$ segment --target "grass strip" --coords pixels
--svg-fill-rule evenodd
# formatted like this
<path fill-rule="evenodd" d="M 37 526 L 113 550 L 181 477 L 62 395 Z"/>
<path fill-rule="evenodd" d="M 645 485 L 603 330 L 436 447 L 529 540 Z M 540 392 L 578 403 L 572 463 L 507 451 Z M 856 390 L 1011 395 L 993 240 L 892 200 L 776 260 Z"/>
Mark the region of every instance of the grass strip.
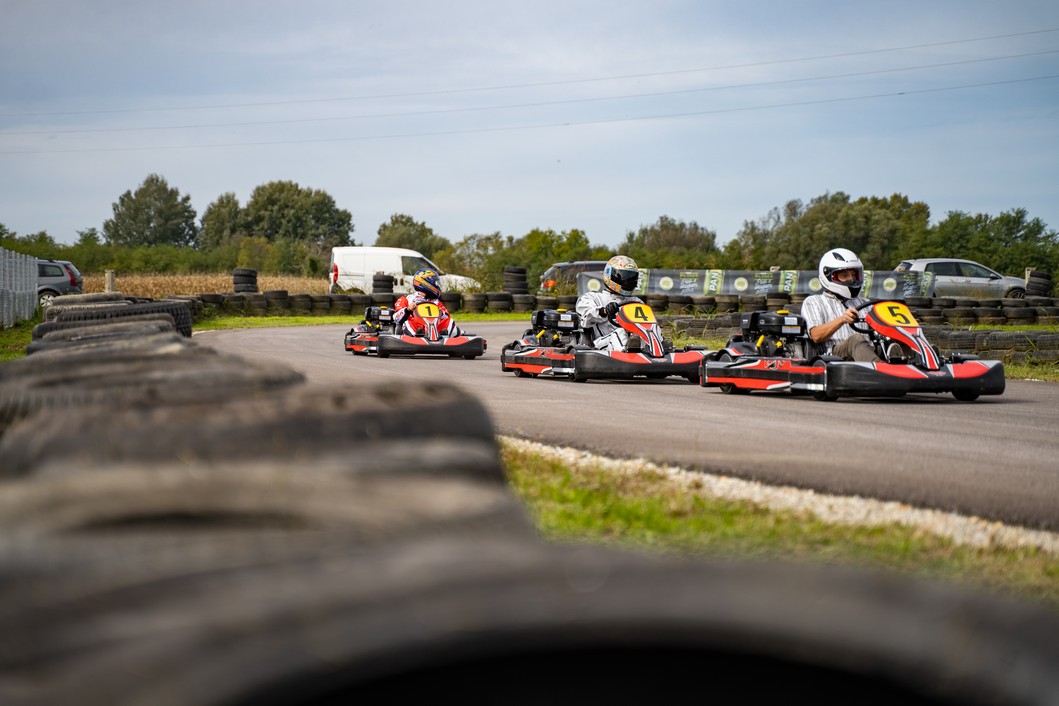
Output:
<path fill-rule="evenodd" d="M 923 528 L 899 524 L 859 525 L 824 521 L 811 512 L 772 510 L 751 502 L 722 499 L 690 484 L 679 482 L 668 474 L 649 469 L 625 472 L 594 463 L 573 464 L 502 440 L 502 454 L 511 488 L 527 507 L 543 537 L 554 542 L 597 544 L 627 549 L 691 557 L 700 556 L 791 559 L 901 572 L 932 579 L 968 583 L 984 589 L 1046 604 L 1059 609 L 1059 555 L 1036 547 L 968 546 Z"/>

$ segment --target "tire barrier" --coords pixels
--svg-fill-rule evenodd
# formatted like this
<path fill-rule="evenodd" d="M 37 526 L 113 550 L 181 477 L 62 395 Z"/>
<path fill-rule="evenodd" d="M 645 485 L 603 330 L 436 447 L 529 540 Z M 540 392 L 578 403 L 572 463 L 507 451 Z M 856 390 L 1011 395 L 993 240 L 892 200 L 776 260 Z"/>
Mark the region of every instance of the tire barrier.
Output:
<path fill-rule="evenodd" d="M 233 292 L 240 293 L 254 293 L 258 292 L 257 271 L 249 268 L 236 268 L 232 270 L 233 280 Z"/>
<path fill-rule="evenodd" d="M 658 557 L 600 547 L 551 544 L 539 537 L 529 515 L 507 487 L 491 419 L 480 400 L 449 384 L 348 383 L 339 389 L 308 384 L 294 369 L 253 365 L 174 333 L 145 335 L 123 321 L 91 320 L 85 327 L 122 328 L 129 337 L 48 350 L 0 366 L 0 703 L 16 706 L 223 706 L 397 702 L 457 693 L 470 703 L 563 701 L 645 703 L 665 690 L 739 694 L 741 701 L 774 703 L 804 692 L 823 705 L 872 702 L 923 704 L 1059 704 L 1059 613 L 1041 606 L 902 575 L 795 563 Z"/>
<path fill-rule="evenodd" d="M 527 280 L 527 268 L 522 266 L 504 265 L 502 274 L 503 282 L 502 290 L 513 295 L 529 295 L 529 284 Z"/>

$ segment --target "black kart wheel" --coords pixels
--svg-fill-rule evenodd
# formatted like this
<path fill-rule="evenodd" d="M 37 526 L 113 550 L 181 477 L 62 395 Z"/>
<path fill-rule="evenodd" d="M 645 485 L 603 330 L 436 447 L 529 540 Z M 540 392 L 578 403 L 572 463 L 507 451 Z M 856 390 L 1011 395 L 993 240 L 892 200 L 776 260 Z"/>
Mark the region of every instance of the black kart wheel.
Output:
<path fill-rule="evenodd" d="M 958 400 L 964 402 L 970 402 L 976 400 L 980 395 L 977 391 L 969 390 L 956 390 L 951 394 Z"/>
<path fill-rule="evenodd" d="M 736 395 L 749 394 L 749 390 L 741 388 L 734 384 L 730 383 L 724 383 L 718 386 L 722 393 L 730 395 Z M 718 357 L 718 361 L 723 362 L 733 362 L 735 357 L 727 353 L 723 353 Z"/>

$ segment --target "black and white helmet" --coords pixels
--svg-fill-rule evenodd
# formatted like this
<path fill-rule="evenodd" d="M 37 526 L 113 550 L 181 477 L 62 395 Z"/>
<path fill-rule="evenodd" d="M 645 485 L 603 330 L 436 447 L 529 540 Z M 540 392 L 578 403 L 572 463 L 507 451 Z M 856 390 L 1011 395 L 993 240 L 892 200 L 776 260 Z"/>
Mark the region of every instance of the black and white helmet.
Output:
<path fill-rule="evenodd" d="M 858 297 L 863 283 L 863 264 L 857 255 L 848 249 L 836 248 L 825 253 L 820 259 L 818 274 L 821 285 L 826 289 L 844 300 L 852 299 Z M 836 273 L 845 270 L 854 270 L 854 278 L 844 282 L 838 281 L 835 277 Z"/>

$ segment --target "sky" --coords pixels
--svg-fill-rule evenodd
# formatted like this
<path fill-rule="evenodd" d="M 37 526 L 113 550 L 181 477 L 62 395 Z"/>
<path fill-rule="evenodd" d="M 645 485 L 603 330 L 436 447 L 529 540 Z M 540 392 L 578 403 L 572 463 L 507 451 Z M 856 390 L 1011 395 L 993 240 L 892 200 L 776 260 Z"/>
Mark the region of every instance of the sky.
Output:
<path fill-rule="evenodd" d="M 583 230 L 591 243 L 617 247 L 628 234 L 665 216 L 713 230 L 720 246 L 785 203 L 842 191 L 855 198 L 898 194 L 928 204 L 934 224 L 953 211 L 996 215 L 1019 207 L 1059 231 L 1059 4 L 1053 0 L 895 0 L 890 2 L 653 0 L 181 0 L 0 0 L 0 223 L 20 236 L 45 231 L 59 243 L 76 243 L 79 231 L 102 227 L 120 196 L 156 173 L 189 198 L 199 217 L 216 198 L 231 192 L 244 206 L 257 186 L 279 180 L 326 192 L 353 217 L 355 242 L 369 245 L 393 214 L 407 214 L 454 243 L 471 234 L 524 235 L 534 229 Z"/>

